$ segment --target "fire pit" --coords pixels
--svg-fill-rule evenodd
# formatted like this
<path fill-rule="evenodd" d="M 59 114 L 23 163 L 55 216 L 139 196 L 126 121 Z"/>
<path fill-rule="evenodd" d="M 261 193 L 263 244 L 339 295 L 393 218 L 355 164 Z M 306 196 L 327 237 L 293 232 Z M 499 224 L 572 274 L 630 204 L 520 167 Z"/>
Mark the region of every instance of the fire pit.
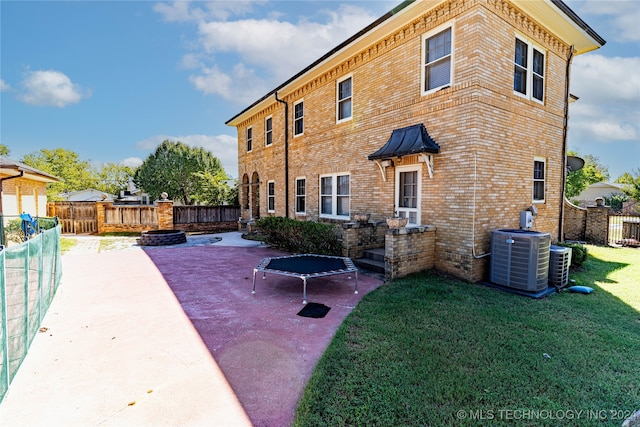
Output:
<path fill-rule="evenodd" d="M 142 246 L 153 246 L 172 245 L 184 243 L 187 241 L 185 232 L 180 230 L 151 230 L 142 232 L 141 236 L 138 240 L 138 244 Z"/>

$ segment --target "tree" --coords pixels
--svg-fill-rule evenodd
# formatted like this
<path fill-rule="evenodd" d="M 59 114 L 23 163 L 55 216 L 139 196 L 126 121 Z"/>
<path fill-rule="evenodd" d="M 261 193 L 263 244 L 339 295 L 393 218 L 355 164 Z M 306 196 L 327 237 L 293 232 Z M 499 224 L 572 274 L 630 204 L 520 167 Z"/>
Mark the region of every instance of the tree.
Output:
<path fill-rule="evenodd" d="M 591 184 L 610 180 L 608 169 L 604 166 L 600 165 L 598 157 L 591 155 L 580 156 L 577 152 L 569 151 L 566 155 L 582 157 L 585 162 L 584 166 L 579 170 L 569 172 L 566 179 L 565 193 L 566 197 L 570 199 L 577 196 Z"/>
<path fill-rule="evenodd" d="M 200 191 L 196 194 L 193 195 L 193 201 L 203 205 L 221 205 L 225 203 L 232 204 L 233 200 L 232 190 L 228 183 L 229 178 L 222 168 L 215 173 L 209 171 L 203 172 L 196 172 L 193 174 L 195 178 L 199 180 Z"/>
<path fill-rule="evenodd" d="M 138 185 L 153 198 L 158 198 L 162 192 L 168 193 L 171 199 L 190 205 L 197 201 L 213 197 L 218 193 L 212 189 L 222 182 L 226 185 L 226 175 L 219 160 L 210 152 L 202 148 L 190 147 L 179 141 L 172 141 L 166 140 L 157 147 L 155 152 L 150 155 L 136 171 L 135 178 Z"/>
<path fill-rule="evenodd" d="M 10 152 L 10 149 L 6 146 L 2 144 L 0 144 L 0 156 L 9 156 Z"/>
<path fill-rule="evenodd" d="M 627 172 L 626 172 L 620 177 L 615 181 L 618 183 L 624 184 L 623 192 L 631 199 L 635 201 L 640 201 L 640 168 L 633 171 L 635 176 Z"/>
<path fill-rule="evenodd" d="M 118 195 L 120 190 L 126 188 L 130 178 L 135 177 L 135 168 L 129 166 L 125 166 L 117 163 L 106 163 L 100 167 L 100 168 L 97 172 L 98 183 L 95 189 L 111 194 Z"/>
<path fill-rule="evenodd" d="M 59 148 L 52 150 L 42 149 L 40 151 L 25 155 L 21 161 L 27 165 L 60 178 L 63 182 L 52 183 L 47 186 L 47 196 L 48 200 L 61 200 L 60 193 L 75 191 L 96 187 L 98 182 L 97 174 L 90 166 L 89 162 L 80 160 L 78 154 L 70 150 Z"/>

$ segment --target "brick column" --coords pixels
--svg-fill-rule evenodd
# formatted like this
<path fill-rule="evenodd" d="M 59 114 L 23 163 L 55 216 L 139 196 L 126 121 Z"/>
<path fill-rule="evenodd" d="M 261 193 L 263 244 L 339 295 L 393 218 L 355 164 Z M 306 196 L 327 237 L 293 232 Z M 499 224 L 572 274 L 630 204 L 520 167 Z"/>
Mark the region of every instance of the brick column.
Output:
<path fill-rule="evenodd" d="M 173 200 L 157 200 L 158 212 L 158 230 L 174 230 L 173 213 Z"/>
<path fill-rule="evenodd" d="M 105 212 L 106 208 L 113 206 L 113 201 L 96 201 L 96 213 L 97 229 L 97 233 L 100 234 L 106 232 L 105 228 L 106 216 Z"/>
<path fill-rule="evenodd" d="M 610 206 L 599 205 L 587 207 L 586 223 L 585 230 L 585 240 L 590 243 L 598 245 L 608 245 L 608 217 L 610 210 Z"/>

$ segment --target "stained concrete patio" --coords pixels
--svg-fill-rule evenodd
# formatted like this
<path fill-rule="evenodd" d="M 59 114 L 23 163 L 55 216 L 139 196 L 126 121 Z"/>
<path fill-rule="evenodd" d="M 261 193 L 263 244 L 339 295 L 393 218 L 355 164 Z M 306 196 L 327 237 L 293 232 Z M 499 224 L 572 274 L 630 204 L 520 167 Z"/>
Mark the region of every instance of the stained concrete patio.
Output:
<path fill-rule="evenodd" d="M 286 426 L 291 424 L 299 398 L 314 367 L 340 324 L 364 295 L 381 284 L 380 280 L 359 274 L 359 295 L 353 293 L 353 280 L 344 275 L 309 280 L 308 300 L 332 307 L 326 317 L 318 319 L 300 317 L 295 314 L 302 308 L 302 284 L 300 279 L 271 275 L 258 281 L 255 295 L 251 294 L 253 268 L 265 257 L 283 255 L 278 251 L 242 242 L 234 232 L 216 243 L 145 249 L 136 248 L 98 253 L 75 252 L 63 256 L 63 281 L 42 325 L 47 330 L 37 335 L 0 408 L 0 425 L 13 426 L 239 426 Z"/>

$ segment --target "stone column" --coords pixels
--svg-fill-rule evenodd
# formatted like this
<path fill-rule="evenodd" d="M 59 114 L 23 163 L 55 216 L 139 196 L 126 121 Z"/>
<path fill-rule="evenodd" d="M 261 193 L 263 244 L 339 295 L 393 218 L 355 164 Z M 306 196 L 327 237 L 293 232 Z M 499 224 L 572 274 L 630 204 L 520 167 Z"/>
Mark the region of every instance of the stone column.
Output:
<path fill-rule="evenodd" d="M 173 201 L 164 199 L 157 201 L 158 211 L 158 230 L 174 230 L 173 213 Z"/>
<path fill-rule="evenodd" d="M 608 229 L 609 225 L 608 221 L 608 217 L 610 210 L 609 206 L 599 204 L 595 206 L 588 206 L 587 211 L 585 233 L 585 240 L 589 243 L 600 245 L 608 245 Z"/>
<path fill-rule="evenodd" d="M 96 226 L 98 235 L 107 232 L 105 227 L 106 219 L 106 215 L 105 210 L 113 205 L 113 201 L 96 201 L 96 219 L 97 223 Z"/>

